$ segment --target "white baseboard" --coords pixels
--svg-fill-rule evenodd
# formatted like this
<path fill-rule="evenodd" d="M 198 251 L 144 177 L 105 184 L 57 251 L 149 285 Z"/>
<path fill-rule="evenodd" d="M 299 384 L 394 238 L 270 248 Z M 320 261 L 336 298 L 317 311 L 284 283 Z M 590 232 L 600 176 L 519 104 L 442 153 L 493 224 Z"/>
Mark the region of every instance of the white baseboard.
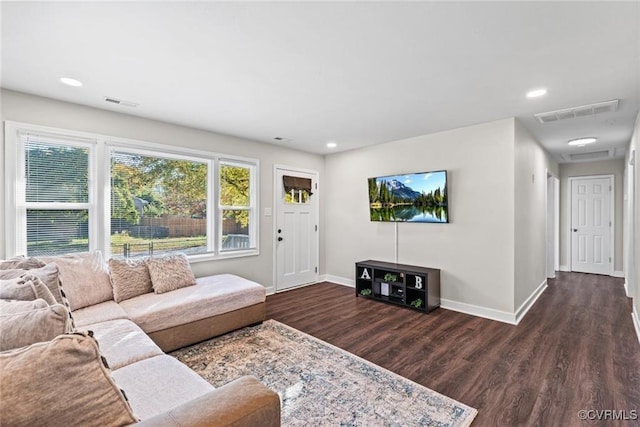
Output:
<path fill-rule="evenodd" d="M 625 279 L 624 285 L 625 295 L 629 298 L 631 297 L 629 291 L 628 284 L 626 278 Z"/>
<path fill-rule="evenodd" d="M 623 278 L 625 277 L 624 272 L 622 271 L 613 271 L 611 275 L 612 277 Z"/>
<path fill-rule="evenodd" d="M 319 280 L 320 282 L 325 281 L 326 281 L 337 284 L 350 287 L 355 288 L 355 280 L 351 279 L 344 278 L 339 276 L 330 275 L 326 274 L 327 275 L 322 275 Z"/>
<path fill-rule="evenodd" d="M 639 342 L 640 342 L 640 318 L 636 309 L 635 302 L 633 306 L 632 317 L 634 326 L 637 337 Z"/>
<path fill-rule="evenodd" d="M 524 316 L 537 300 L 547 287 L 546 278 L 541 284 L 520 307 L 516 313 L 511 313 L 494 309 L 441 298 L 441 308 L 472 315 L 513 325 L 517 325 Z M 356 284 L 354 280 L 332 275 L 322 275 L 319 280 L 339 284 L 345 286 L 354 288 Z"/>
<path fill-rule="evenodd" d="M 546 278 L 533 293 L 521 305 L 516 312 L 516 324 L 518 324 L 537 300 L 543 292 L 547 289 L 548 286 Z"/>
<path fill-rule="evenodd" d="M 441 308 L 472 315 L 509 324 L 516 325 L 517 323 L 515 314 L 489 308 L 450 300 L 441 298 Z"/>
<path fill-rule="evenodd" d="M 568 272 L 572 271 L 571 270 L 569 266 L 565 265 L 559 265 L 559 271 Z"/>

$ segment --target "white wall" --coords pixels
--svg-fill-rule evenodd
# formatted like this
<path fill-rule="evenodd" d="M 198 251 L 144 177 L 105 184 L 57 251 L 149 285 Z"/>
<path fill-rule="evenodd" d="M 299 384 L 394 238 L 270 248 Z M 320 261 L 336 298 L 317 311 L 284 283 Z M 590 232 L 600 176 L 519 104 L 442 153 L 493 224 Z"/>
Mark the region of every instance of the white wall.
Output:
<path fill-rule="evenodd" d="M 612 159 L 600 161 L 579 163 L 570 163 L 560 164 L 559 170 L 560 174 L 560 261 L 561 269 L 571 268 L 570 251 L 571 238 L 570 231 L 570 209 L 571 191 L 569 181 L 570 177 L 598 175 L 614 175 L 615 188 L 614 203 L 615 219 L 614 242 L 614 271 L 623 272 L 623 240 L 622 236 L 623 230 L 623 193 L 624 159 Z"/>
<path fill-rule="evenodd" d="M 546 240 L 546 208 L 547 170 L 558 177 L 558 166 L 537 141 L 517 119 L 515 125 L 515 162 L 514 166 L 515 186 L 515 239 L 514 243 L 515 253 L 515 273 L 514 306 L 517 310 L 547 279 L 546 265 L 546 253 L 547 249 Z"/>
<path fill-rule="evenodd" d="M 631 278 L 627 277 L 627 287 L 632 289 L 630 293 L 634 296 L 633 304 L 634 320 L 639 341 L 640 339 L 640 161 L 639 157 L 640 141 L 640 113 L 636 119 L 634 132 L 625 158 L 625 165 L 628 165 L 631 154 L 634 153 L 634 163 L 635 173 L 634 192 L 631 196 L 634 206 L 634 217 L 630 221 L 634 221 L 633 232 L 627 236 L 633 243 L 635 253 L 630 255 L 633 257 L 628 260 L 633 264 L 634 272 Z"/>
<path fill-rule="evenodd" d="M 326 217 L 325 237 L 326 241 L 326 270 L 328 274 L 350 280 L 354 279 L 355 262 L 367 259 L 395 262 L 395 224 L 371 222 L 369 218 L 367 184 L 367 178 L 375 176 L 446 169 L 448 173 L 450 224 L 398 223 L 398 262 L 441 269 L 442 297 L 447 300 L 508 313 L 514 313 L 514 118 L 502 120 L 388 143 L 372 147 L 330 155 L 326 157 L 324 186 Z"/>
<path fill-rule="evenodd" d="M 260 256 L 203 262 L 192 265 L 196 276 L 225 272 L 240 274 L 264 285 L 271 291 L 274 279 L 273 230 L 273 217 L 264 217 L 264 208 L 273 207 L 273 164 L 289 165 L 319 171 L 321 185 L 324 174 L 324 157 L 253 141 L 137 117 L 10 91 L 2 89 L 0 93 L 0 119 L 6 120 L 107 135 L 210 151 L 226 154 L 260 159 Z M 4 131 L 0 139 L 0 166 L 3 172 L 0 182 L 0 242 L 4 241 L 5 184 L 4 169 Z M 324 273 L 324 238 L 320 235 L 320 273 Z M 324 214 L 320 212 L 320 228 L 324 226 Z M 0 246 L 0 259 L 4 257 L 4 244 Z"/>

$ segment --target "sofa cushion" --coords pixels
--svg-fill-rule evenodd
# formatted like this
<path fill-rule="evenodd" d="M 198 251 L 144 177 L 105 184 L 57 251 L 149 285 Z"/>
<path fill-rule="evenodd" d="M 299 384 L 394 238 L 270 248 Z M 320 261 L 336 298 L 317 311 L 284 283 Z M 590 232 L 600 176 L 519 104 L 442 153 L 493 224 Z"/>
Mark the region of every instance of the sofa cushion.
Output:
<path fill-rule="evenodd" d="M 72 324 L 67 309 L 63 306 L 59 304 L 33 310 L 9 314 L 4 314 L 0 315 L 0 351 L 4 351 L 30 345 L 36 343 L 51 340 L 59 335 L 72 332 Z"/>
<path fill-rule="evenodd" d="M 94 338 L 98 341 L 101 352 L 107 360 L 109 367 L 114 370 L 138 361 L 163 354 L 162 350 L 136 325 L 132 321 L 125 319 L 118 319 L 87 325 L 86 330 L 92 331 Z"/>
<path fill-rule="evenodd" d="M 24 273 L 19 277 L 6 280 L 0 279 L 0 299 L 13 299 L 27 301 L 38 299 L 42 299 L 46 301 L 48 305 L 56 304 L 56 301 L 48 288 L 37 276 L 26 273 Z"/>
<path fill-rule="evenodd" d="M 148 333 L 165 329 L 233 311 L 253 305 L 265 302 L 266 292 L 263 286 L 255 282 L 230 274 L 223 274 L 196 279 L 196 285 L 183 288 L 165 294 L 145 294 L 119 303 L 132 320 Z"/>
<path fill-rule="evenodd" d="M 58 266 L 55 264 L 50 264 L 39 268 L 29 269 L 14 269 L 0 270 L 0 279 L 6 280 L 20 277 L 26 274 L 37 276 L 49 290 L 57 303 L 64 305 L 66 300 L 62 294 Z"/>
<path fill-rule="evenodd" d="M 0 270 L 13 269 L 24 269 L 24 270 L 42 267 L 46 264 L 41 261 L 34 258 L 27 258 L 23 256 L 18 256 L 8 260 L 4 260 L 0 261 Z"/>
<path fill-rule="evenodd" d="M 18 313 L 45 308 L 50 306 L 46 301 L 42 299 L 26 300 L 14 300 L 0 299 L 0 315 L 6 315 Z"/>
<path fill-rule="evenodd" d="M 113 371 L 113 376 L 118 385 L 125 390 L 134 413 L 142 420 L 149 418 L 174 408 L 197 397 L 202 396 L 215 388 L 190 369 L 172 357 L 165 355 L 161 355 L 134 363 Z"/>
<path fill-rule="evenodd" d="M 116 259 L 112 258 L 109 261 L 111 283 L 113 288 L 114 300 L 118 302 L 143 294 L 153 292 L 151 278 L 144 258 L 138 258 Z"/>
<path fill-rule="evenodd" d="M 95 340 L 86 335 L 74 334 L 60 336 L 51 341 L 0 354 L 0 424 L 8 426 L 33 426 L 56 425 L 63 426 L 100 425 L 123 426 L 137 422 L 122 392 L 114 382 L 108 369 L 104 366 Z"/>
<path fill-rule="evenodd" d="M 148 268 L 154 292 L 159 294 L 172 291 L 184 287 L 195 285 L 195 277 L 191 269 L 186 255 L 182 254 L 159 257 L 150 257 L 145 260 Z"/>
<path fill-rule="evenodd" d="M 113 299 L 113 294 L 107 266 L 103 259 L 101 252 L 97 251 L 71 254 L 53 257 L 41 257 L 39 259 L 47 263 L 56 263 L 59 269 L 62 286 L 70 305 L 71 310 L 75 310 Z"/>
<path fill-rule="evenodd" d="M 122 319 L 129 319 L 129 317 L 122 307 L 113 301 L 108 301 L 90 306 L 74 311 L 73 314 L 77 328 L 83 328 L 87 325 L 111 320 Z"/>

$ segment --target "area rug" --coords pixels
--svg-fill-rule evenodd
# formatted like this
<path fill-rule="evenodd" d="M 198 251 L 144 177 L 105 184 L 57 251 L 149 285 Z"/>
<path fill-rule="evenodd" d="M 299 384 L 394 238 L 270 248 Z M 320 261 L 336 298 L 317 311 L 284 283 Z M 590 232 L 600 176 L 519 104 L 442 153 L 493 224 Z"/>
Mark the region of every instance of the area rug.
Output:
<path fill-rule="evenodd" d="M 273 320 L 267 320 L 261 325 L 245 328 L 232 333 L 171 353 L 217 388 L 243 375 L 252 375 L 279 394 L 282 404 L 282 426 L 469 426 L 478 412 L 472 408 L 393 373 L 354 355 L 304 333 Z"/>

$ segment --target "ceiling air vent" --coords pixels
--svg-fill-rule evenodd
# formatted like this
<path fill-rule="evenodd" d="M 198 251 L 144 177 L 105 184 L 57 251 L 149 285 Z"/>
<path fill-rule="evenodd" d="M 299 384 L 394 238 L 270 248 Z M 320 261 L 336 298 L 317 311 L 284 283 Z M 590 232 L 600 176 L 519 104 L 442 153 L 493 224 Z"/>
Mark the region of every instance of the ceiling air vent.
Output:
<path fill-rule="evenodd" d="M 139 104 L 133 102 L 105 96 L 104 98 L 105 102 L 117 105 L 119 105 L 136 108 Z"/>
<path fill-rule="evenodd" d="M 583 153 L 577 153 L 569 154 L 568 156 L 572 161 L 595 160 L 599 159 L 608 158 L 610 154 L 609 150 L 602 150 L 604 151 L 599 151 Z"/>
<path fill-rule="evenodd" d="M 585 117 L 608 112 L 615 112 L 618 107 L 619 99 L 608 101 L 565 109 L 548 112 L 540 113 L 534 115 L 542 124 L 580 117 Z"/>

